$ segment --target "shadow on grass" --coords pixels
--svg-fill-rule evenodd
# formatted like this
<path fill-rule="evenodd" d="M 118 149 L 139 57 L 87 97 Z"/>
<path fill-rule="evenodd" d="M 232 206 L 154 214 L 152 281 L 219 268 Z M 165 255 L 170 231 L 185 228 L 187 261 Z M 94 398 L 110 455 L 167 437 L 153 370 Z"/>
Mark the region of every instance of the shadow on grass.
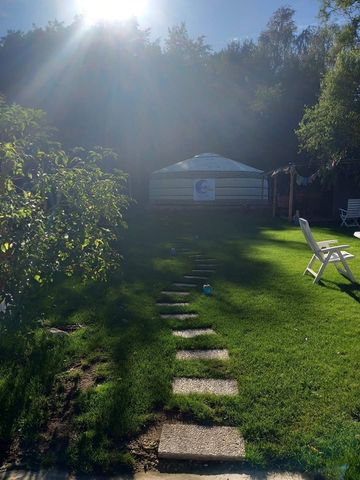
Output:
<path fill-rule="evenodd" d="M 0 383 L 0 408 L 9 404 L 5 402 L 6 394 L 11 399 L 20 398 L 16 411 L 9 411 L 8 442 L 19 425 L 27 425 L 27 435 L 34 440 L 47 423 L 46 413 L 34 401 L 34 392 L 40 396 L 45 405 L 51 402 L 52 380 L 60 373 L 65 373 L 74 362 L 95 362 L 99 353 L 110 366 L 110 371 L 104 382 L 81 393 L 76 404 L 76 415 L 72 418 L 69 439 L 62 459 L 67 465 L 79 470 L 101 469 L 110 470 L 132 460 L 126 456 L 126 441 L 144 428 L 165 405 L 180 410 L 203 423 L 227 423 L 241 428 L 249 445 L 249 457 L 254 463 L 271 462 L 317 466 L 327 461 L 326 455 L 317 455 L 308 445 L 316 436 L 316 428 L 325 428 L 314 412 L 327 387 L 326 368 L 318 359 L 318 349 L 327 343 L 320 339 L 320 346 L 307 341 L 328 325 L 308 317 L 319 303 L 319 291 L 305 284 L 301 275 L 307 255 L 299 259 L 298 252 L 308 251 L 297 239 L 298 230 L 281 222 L 239 217 L 235 214 L 215 214 L 207 213 L 176 215 L 172 214 L 140 216 L 130 219 L 128 236 L 120 248 L 125 257 L 121 272 L 111 278 L 108 284 L 81 285 L 75 280 L 67 281 L 43 292 L 27 315 L 28 321 L 23 330 L 24 343 L 9 355 L 7 369 L 9 380 L 5 387 Z M 220 262 L 214 281 L 215 293 L 213 298 L 198 297 L 196 301 L 200 313 L 217 331 L 231 355 L 229 371 L 240 382 L 240 396 L 235 399 L 186 399 L 182 405 L 171 403 L 171 381 L 174 373 L 176 340 L 170 334 L 170 323 L 159 318 L 154 302 L 161 290 L 184 274 L 192 265 L 183 257 L 170 258 L 169 249 L 179 237 L 192 248 L 204 250 Z M 60 345 L 57 340 L 42 334 L 43 341 L 36 344 L 33 339 L 40 333 L 36 321 L 39 317 L 53 325 L 83 323 L 87 328 L 71 336 Z M 11 379 L 9 373 L 15 362 L 17 367 Z M 22 364 L 31 364 L 31 369 L 25 371 Z M 341 456 L 341 449 L 328 456 Z M 192 365 L 193 371 L 201 371 L 200 366 Z M 29 358 L 28 350 L 36 352 Z M 329 413 L 323 405 L 324 416 Z M 44 357 L 35 356 L 47 351 Z"/>
<path fill-rule="evenodd" d="M 141 430 L 170 396 L 174 343 L 164 321 L 160 319 L 155 304 L 156 295 L 179 275 L 185 273 L 186 262 L 180 258 L 170 258 L 170 243 L 174 239 L 172 227 L 166 236 L 162 231 L 164 227 L 138 221 L 121 248 L 126 257 L 120 273 L 112 275 L 107 284 L 95 283 L 82 284 L 76 279 L 58 279 L 54 286 L 39 291 L 30 299 L 19 323 L 0 342 L 7 347 L 1 353 L 0 407 L 1 411 L 0 432 L 1 451 L 5 453 L 13 438 L 20 437 L 20 450 L 31 446 L 30 459 L 33 463 L 48 461 L 62 463 L 78 470 L 110 469 L 133 460 L 126 454 L 126 440 Z M 57 457 L 46 451 L 38 452 L 33 447 L 40 444 L 40 435 L 46 430 L 49 417 L 55 413 L 46 406 L 60 400 L 53 396 L 54 380 L 68 371 L 75 364 L 96 364 L 98 356 L 110 365 L 108 374 L 103 383 L 80 393 L 76 401 L 75 415 L 68 426 L 67 437 L 62 439 L 62 450 Z M 53 337 L 40 325 L 57 327 L 76 323 L 85 327 L 69 337 Z"/>
<path fill-rule="evenodd" d="M 341 283 L 333 281 L 323 279 L 319 282 L 319 286 L 325 288 L 337 291 L 341 290 L 340 291 L 346 294 L 358 303 L 360 303 L 360 284 L 358 283 L 355 284 L 350 282 L 347 278 L 345 281 L 349 283 Z"/>

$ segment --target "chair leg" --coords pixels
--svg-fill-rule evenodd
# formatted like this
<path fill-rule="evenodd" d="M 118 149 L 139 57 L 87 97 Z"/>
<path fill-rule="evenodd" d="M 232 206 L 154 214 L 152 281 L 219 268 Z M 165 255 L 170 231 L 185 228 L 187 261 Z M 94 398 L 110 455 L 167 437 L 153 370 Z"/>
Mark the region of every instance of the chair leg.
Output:
<path fill-rule="evenodd" d="M 313 275 L 312 270 L 312 266 L 316 259 L 316 257 L 317 256 L 313 255 L 310 260 L 304 272 L 303 271 L 303 275 L 307 275 L 305 274 L 310 273 L 312 275 Z"/>
<path fill-rule="evenodd" d="M 323 274 L 328 263 L 329 262 L 325 260 L 324 264 L 323 262 L 313 282 L 315 284 L 319 283 Z"/>

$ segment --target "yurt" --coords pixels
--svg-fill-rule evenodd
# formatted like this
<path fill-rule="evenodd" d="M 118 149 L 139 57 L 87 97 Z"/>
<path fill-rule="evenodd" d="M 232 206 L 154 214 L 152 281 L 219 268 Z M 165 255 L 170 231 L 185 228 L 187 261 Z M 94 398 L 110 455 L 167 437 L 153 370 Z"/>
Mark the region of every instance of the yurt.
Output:
<path fill-rule="evenodd" d="M 149 197 L 151 204 L 167 206 L 203 205 L 248 206 L 265 206 L 268 202 L 268 181 L 263 171 L 214 153 L 203 153 L 153 172 L 150 177 L 149 190 Z"/>

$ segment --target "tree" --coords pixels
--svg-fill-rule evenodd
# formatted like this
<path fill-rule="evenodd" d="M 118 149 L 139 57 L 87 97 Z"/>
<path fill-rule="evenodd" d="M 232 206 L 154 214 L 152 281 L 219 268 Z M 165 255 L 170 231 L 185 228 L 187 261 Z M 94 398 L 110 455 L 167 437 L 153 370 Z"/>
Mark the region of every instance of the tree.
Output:
<path fill-rule="evenodd" d="M 165 52 L 178 58 L 186 62 L 190 62 L 191 63 L 200 61 L 208 57 L 211 51 L 211 47 L 205 41 L 205 36 L 200 36 L 196 39 L 190 38 L 186 25 L 183 21 L 182 23 L 173 27 L 168 29 L 168 36 L 165 42 Z"/>
<path fill-rule="evenodd" d="M 322 4 L 320 12 L 322 16 L 325 20 L 329 20 L 330 17 L 337 14 L 344 15 L 347 19 L 351 21 L 359 17 L 360 13 L 360 6 L 358 0 L 322 0 Z"/>
<path fill-rule="evenodd" d="M 271 68 L 275 70 L 275 71 L 282 67 L 287 60 L 293 53 L 293 49 L 297 28 L 293 17 L 295 12 L 292 8 L 286 7 L 282 7 L 275 11 L 267 25 L 267 29 L 260 34 L 259 41 L 259 46 L 264 52 L 269 59 Z"/>
<path fill-rule="evenodd" d="M 301 149 L 310 153 L 313 158 L 320 159 L 324 165 L 331 166 L 349 160 L 359 160 L 360 156 L 360 54 L 357 48 L 350 50 L 344 50 L 338 56 L 334 67 L 328 71 L 323 82 L 321 94 L 318 103 L 313 107 L 307 108 L 297 131 Z"/>
<path fill-rule="evenodd" d="M 213 52 L 203 36 L 192 38 L 184 23 L 171 28 L 162 48 L 159 42 L 150 41 L 149 31 L 140 29 L 135 22 L 82 29 L 79 19 L 68 26 L 54 22 L 43 28 L 34 28 L 28 32 L 10 32 L 0 43 L 0 90 L 12 101 L 32 107 L 40 107 L 46 111 L 51 124 L 56 126 L 60 140 L 67 150 L 79 144 L 89 149 L 95 144 L 107 146 L 119 153 L 116 166 L 114 158 L 103 158 L 107 172 L 116 167 L 131 174 L 133 191 L 137 199 L 147 201 L 147 179 L 152 171 L 203 151 L 214 151 L 266 170 L 293 160 L 297 154 L 297 141 L 294 131 L 302 116 L 305 104 L 311 105 L 316 102 L 332 36 L 323 29 L 307 29 L 297 35 L 292 9 L 282 8 L 275 12 L 259 39 L 232 42 L 220 52 Z"/>
<path fill-rule="evenodd" d="M 99 166 L 104 157 L 112 153 L 99 147 L 88 152 L 78 148 L 68 154 L 63 151 L 60 144 L 53 141 L 43 112 L 6 104 L 2 98 L 0 104 L 0 226 L 1 235 L 0 258 L 1 297 L 12 298 L 17 306 L 32 286 L 53 280 L 57 274 L 76 275 L 82 278 L 105 279 L 109 271 L 119 267 L 121 256 L 116 243 L 125 227 L 124 212 L 128 204 L 128 197 L 124 194 L 125 176 L 120 172 L 105 173 Z"/>
<path fill-rule="evenodd" d="M 340 51 L 342 48 L 356 45 L 359 46 L 360 40 L 360 4 L 358 0 L 322 0 L 322 4 L 320 12 L 322 19 L 326 22 L 334 18 L 342 17 L 342 27 L 339 31 L 338 35 L 336 52 Z"/>
<path fill-rule="evenodd" d="M 336 166 L 342 167 L 349 162 L 353 165 L 352 170 L 358 170 L 359 166 L 355 167 L 360 159 L 360 70 L 359 30 L 360 18 L 360 6 L 358 1 L 350 0 L 323 0 L 321 13 L 325 21 L 337 16 L 341 15 L 345 21 L 336 30 L 336 39 L 328 57 L 327 70 L 321 88 L 319 99 L 315 106 L 307 108 L 297 131 L 301 150 L 320 161 L 328 168 Z"/>

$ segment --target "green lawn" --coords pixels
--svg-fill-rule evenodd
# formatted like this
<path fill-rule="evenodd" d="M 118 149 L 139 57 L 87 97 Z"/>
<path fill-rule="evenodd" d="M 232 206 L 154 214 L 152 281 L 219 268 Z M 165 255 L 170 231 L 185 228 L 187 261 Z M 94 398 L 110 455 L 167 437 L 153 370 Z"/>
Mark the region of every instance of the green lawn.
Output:
<path fill-rule="evenodd" d="M 264 218 L 242 218 L 236 213 L 199 213 L 190 214 L 133 215 L 129 222 L 129 231 L 121 249 L 124 256 L 123 270 L 106 285 L 82 285 L 73 280 L 62 282 L 35 296 L 20 327 L 15 322 L 0 339 L 0 453 L 16 436 L 21 438 L 20 446 L 35 459 L 36 455 L 29 445 L 45 444 L 37 459 L 43 463 L 59 462 L 81 470 L 96 468 L 110 470 L 134 462 L 126 450 L 127 440 L 141 431 L 165 410 L 169 415 L 181 413 L 201 423 L 234 425 L 239 427 L 245 437 L 249 462 L 258 465 L 286 466 L 298 470 L 320 471 L 329 478 L 339 478 L 340 467 L 348 463 L 347 479 L 360 478 L 360 314 L 360 287 L 353 286 L 330 266 L 326 271 L 322 285 L 314 286 L 310 277 L 303 277 L 302 273 L 310 256 L 299 228 Z M 184 256 L 170 257 L 169 251 L 172 244 L 180 238 L 188 246 L 217 258 L 218 268 L 213 280 L 214 296 L 210 298 L 197 293 L 192 296 L 191 310 L 200 313 L 199 319 L 183 321 L 160 320 L 155 303 L 160 291 L 192 270 L 190 260 Z M 170 393 L 173 375 L 204 377 L 236 378 L 239 385 L 239 394 L 236 398 L 195 397 L 175 397 Z M 176 362 L 175 357 L 177 347 L 200 347 L 228 347 L 231 361 Z M 64 448 L 52 454 L 41 433 L 47 430 L 56 413 L 61 417 L 66 401 L 70 402 L 72 415 L 66 422 Z M 357 258 L 350 263 L 356 277 L 360 280 L 360 241 L 352 238 L 352 229 L 312 228 L 318 240 L 337 238 L 342 243 L 350 244 Z M 171 336 L 171 327 L 212 326 L 219 335 L 185 340 Z M 43 326 L 79 323 L 87 327 L 65 338 L 49 336 Z M 88 388 L 79 389 L 80 379 L 90 370 L 93 382 Z M 68 385 L 75 386 L 70 395 Z"/>

